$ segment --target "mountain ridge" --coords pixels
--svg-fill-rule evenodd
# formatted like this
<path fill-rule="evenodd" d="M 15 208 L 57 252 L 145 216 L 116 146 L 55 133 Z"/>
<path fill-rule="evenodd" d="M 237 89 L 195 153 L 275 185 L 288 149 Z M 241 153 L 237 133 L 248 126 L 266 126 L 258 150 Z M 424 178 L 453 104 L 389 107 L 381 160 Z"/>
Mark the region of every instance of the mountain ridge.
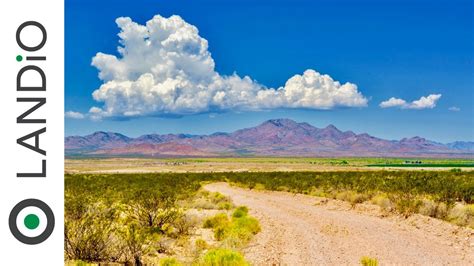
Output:
<path fill-rule="evenodd" d="M 408 157 L 474 157 L 474 142 L 460 141 L 444 144 L 429 140 L 418 136 L 396 140 L 387 140 L 370 135 L 366 133 L 357 134 L 352 131 L 341 131 L 335 126 L 331 124 L 323 128 L 317 128 L 305 122 L 299 122 L 289 119 L 270 119 L 254 127 L 240 129 L 233 132 L 217 132 L 207 135 L 175 134 L 145 134 L 135 138 L 129 137 L 119 133 L 100 131 L 84 136 L 70 136 L 65 138 L 66 155 L 99 156 L 141 156 L 164 157 L 239 156 L 285 156 L 308 157 L 357 156 Z"/>

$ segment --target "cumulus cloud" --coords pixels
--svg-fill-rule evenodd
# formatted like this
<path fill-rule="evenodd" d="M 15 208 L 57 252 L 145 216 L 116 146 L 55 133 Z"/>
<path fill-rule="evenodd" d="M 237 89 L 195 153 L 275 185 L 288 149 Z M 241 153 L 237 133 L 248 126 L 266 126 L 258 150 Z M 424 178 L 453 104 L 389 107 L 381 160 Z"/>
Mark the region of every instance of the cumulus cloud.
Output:
<path fill-rule="evenodd" d="M 411 102 L 406 102 L 405 100 L 398 98 L 391 97 L 391 98 L 387 100 L 380 103 L 379 106 L 382 108 L 388 108 L 397 107 L 403 109 L 431 109 L 435 107 L 437 102 L 441 97 L 443 95 L 439 94 L 431 94 L 427 96 L 423 96 L 419 99 Z"/>
<path fill-rule="evenodd" d="M 241 77 L 235 73 L 231 75 L 221 75 L 215 71 L 215 63 L 208 49 L 208 41 L 199 35 L 198 29 L 178 16 L 164 17 L 157 15 L 143 26 L 126 17 L 117 18 L 116 22 L 121 31 L 118 35 L 120 39 L 119 57 L 98 52 L 91 62 L 99 71 L 99 77 L 104 83 L 92 93 L 94 100 L 104 104 L 91 108 L 88 115 L 95 120 L 104 117 L 128 117 L 162 115 L 180 115 L 229 110 L 256 110 L 280 108 L 295 108 L 328 109 L 340 106 L 349 107 L 365 107 L 368 101 L 358 90 L 356 85 L 348 82 L 343 84 L 313 70 L 309 69 L 302 74 L 291 77 L 284 86 L 277 88 L 268 88 L 247 76 Z"/>
<path fill-rule="evenodd" d="M 405 100 L 393 97 L 389 98 L 391 99 L 382 102 L 378 105 L 382 108 L 398 107 L 402 107 L 407 105 L 407 104 Z"/>
<path fill-rule="evenodd" d="M 458 112 L 462 110 L 458 107 L 454 106 L 450 107 L 448 109 L 449 111 Z"/>
<path fill-rule="evenodd" d="M 69 111 L 65 113 L 65 117 L 75 119 L 84 119 L 85 117 L 85 115 L 81 113 L 72 111 Z"/>
<path fill-rule="evenodd" d="M 427 108 L 431 109 L 435 107 L 437 102 L 441 97 L 441 94 L 430 94 L 429 96 L 425 97 L 424 96 L 420 98 L 421 99 L 412 102 L 408 107 L 408 108 L 413 109 L 427 109 Z"/>

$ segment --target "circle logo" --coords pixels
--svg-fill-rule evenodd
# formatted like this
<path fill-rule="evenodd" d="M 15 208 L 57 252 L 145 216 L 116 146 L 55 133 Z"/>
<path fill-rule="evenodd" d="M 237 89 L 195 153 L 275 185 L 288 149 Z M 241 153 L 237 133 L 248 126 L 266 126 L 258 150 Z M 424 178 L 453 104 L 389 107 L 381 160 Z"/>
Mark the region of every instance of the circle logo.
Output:
<path fill-rule="evenodd" d="M 42 201 L 37 199 L 25 199 L 14 206 L 14 207 L 10 213 L 9 220 L 9 224 L 10 230 L 16 239 L 25 244 L 34 245 L 41 243 L 47 239 L 52 233 L 54 229 L 55 221 L 54 215 L 50 207 Z"/>

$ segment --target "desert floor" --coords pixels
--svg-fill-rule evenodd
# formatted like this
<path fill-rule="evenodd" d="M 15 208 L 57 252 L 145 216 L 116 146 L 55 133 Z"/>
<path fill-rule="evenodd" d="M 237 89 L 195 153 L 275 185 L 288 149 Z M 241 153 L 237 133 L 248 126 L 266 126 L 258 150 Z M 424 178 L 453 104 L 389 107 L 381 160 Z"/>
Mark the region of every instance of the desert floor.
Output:
<path fill-rule="evenodd" d="M 399 163 L 404 159 L 380 158 L 263 158 L 186 158 L 164 159 L 142 158 L 112 158 L 90 159 L 65 159 L 65 173 L 146 173 L 157 172 L 164 173 L 171 172 L 175 173 L 198 172 L 243 172 L 248 171 L 252 172 L 297 171 L 369 171 L 392 170 L 404 170 L 411 171 L 415 170 L 438 171 L 443 170 L 448 171 L 456 167 L 369 167 L 368 164 Z M 423 161 L 439 163 L 441 164 L 446 162 L 473 163 L 473 160 L 461 159 L 463 160 L 443 160 L 429 159 Z M 474 171 L 474 167 L 463 167 L 461 171 Z"/>
<path fill-rule="evenodd" d="M 450 224 L 441 220 L 419 215 L 414 215 L 406 219 L 400 216 L 383 214 L 375 205 L 359 204 L 352 208 L 349 203 L 333 200 L 283 192 L 258 191 L 229 186 L 227 183 L 206 184 L 205 189 L 219 192 L 230 197 L 236 205 L 248 205 L 251 214 L 261 222 L 262 230 L 244 251 L 246 258 L 256 265 L 338 265 L 347 264 L 356 265 L 364 255 L 375 258 L 383 265 L 391 264 L 408 265 L 474 265 L 474 230 Z"/>

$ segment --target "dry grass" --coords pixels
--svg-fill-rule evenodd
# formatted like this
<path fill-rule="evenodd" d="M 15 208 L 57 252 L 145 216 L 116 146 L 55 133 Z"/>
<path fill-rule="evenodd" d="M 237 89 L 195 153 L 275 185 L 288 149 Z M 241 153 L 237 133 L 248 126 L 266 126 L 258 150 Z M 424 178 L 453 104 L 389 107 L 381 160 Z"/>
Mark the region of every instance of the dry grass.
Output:
<path fill-rule="evenodd" d="M 295 171 L 377 171 L 383 168 L 365 166 L 369 164 L 385 163 L 387 159 L 379 158 L 279 158 L 260 158 L 194 158 L 172 159 L 138 158 L 113 158 L 91 159 L 65 159 L 65 169 L 66 173 L 137 173 L 156 172 L 163 173 L 174 172 L 178 173 L 195 172 L 246 172 Z M 406 168 L 400 167 L 396 170 L 450 170 L 450 168 Z M 389 159 L 394 162 L 402 161 L 402 159 Z M 462 171 L 467 171 L 474 170 L 474 168 L 467 168 Z"/>

